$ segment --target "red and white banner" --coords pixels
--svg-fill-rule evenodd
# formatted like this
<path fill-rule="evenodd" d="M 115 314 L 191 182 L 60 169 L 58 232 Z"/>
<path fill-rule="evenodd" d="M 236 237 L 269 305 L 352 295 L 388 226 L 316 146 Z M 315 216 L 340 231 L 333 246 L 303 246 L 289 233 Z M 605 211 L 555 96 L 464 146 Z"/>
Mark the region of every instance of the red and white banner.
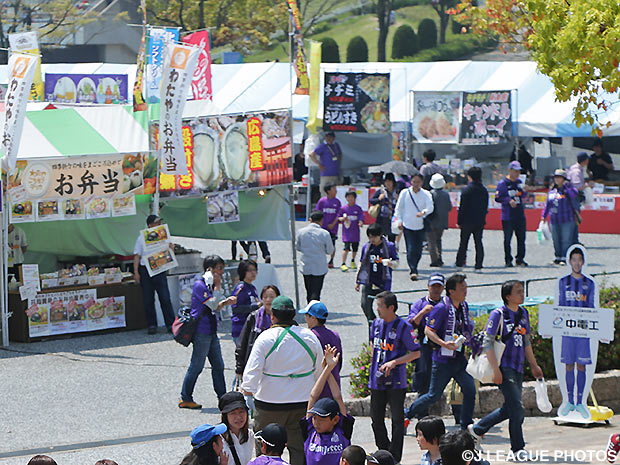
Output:
<path fill-rule="evenodd" d="M 211 67 L 211 63 L 208 31 L 200 31 L 188 35 L 183 38 L 183 42 L 189 44 L 199 46 L 201 50 L 191 84 L 194 100 L 199 100 L 212 99 Z"/>
<path fill-rule="evenodd" d="M 160 99 L 161 103 L 159 133 L 162 167 L 162 172 L 166 174 L 187 175 L 188 169 L 183 142 L 182 129 L 182 116 L 190 81 L 196 67 L 200 51 L 199 47 L 174 44 L 167 44 L 161 84 L 161 94 Z"/>
<path fill-rule="evenodd" d="M 10 57 L 8 69 L 10 70 L 9 80 L 5 102 L 5 122 L 3 135 L 1 143 L 4 155 L 7 160 L 9 170 L 15 169 L 16 162 L 26 110 L 26 107 L 29 97 L 38 59 L 38 56 L 16 53 L 12 53 Z"/>

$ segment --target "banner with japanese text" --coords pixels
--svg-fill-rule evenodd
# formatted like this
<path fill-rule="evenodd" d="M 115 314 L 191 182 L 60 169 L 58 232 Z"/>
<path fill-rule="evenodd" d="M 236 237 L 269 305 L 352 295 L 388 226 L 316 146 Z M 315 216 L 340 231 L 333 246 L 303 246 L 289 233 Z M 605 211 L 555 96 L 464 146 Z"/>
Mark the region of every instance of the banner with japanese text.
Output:
<path fill-rule="evenodd" d="M 459 121 L 461 109 L 461 104 L 462 92 L 418 92 L 414 92 L 412 133 L 417 142 L 432 143 L 458 143 L 459 137 Z"/>
<path fill-rule="evenodd" d="M 200 31 L 188 35 L 183 38 L 183 42 L 192 45 L 198 46 L 201 50 L 191 84 L 193 96 L 194 100 L 199 100 L 212 99 L 211 63 L 208 31 Z"/>
<path fill-rule="evenodd" d="M 163 70 L 161 93 L 160 99 L 162 103 L 160 112 L 159 135 L 162 165 L 162 172 L 171 175 L 188 175 L 188 168 L 184 150 L 182 132 L 182 117 L 189 85 L 192 79 L 201 49 L 197 47 L 174 44 L 167 44 Z"/>
<path fill-rule="evenodd" d="M 2 142 L 3 155 L 7 158 L 9 170 L 15 167 L 24 121 L 26 114 L 26 108 L 33 78 L 36 69 L 37 57 L 18 53 L 12 53 L 9 59 L 8 69 L 10 70 L 8 78 L 8 89 L 5 101 L 5 121 Z"/>
<path fill-rule="evenodd" d="M 303 38 L 301 17 L 296 0 L 287 0 L 292 26 L 293 38 L 292 42 L 291 57 L 297 78 L 296 86 L 294 93 L 298 95 L 309 95 L 309 81 L 306 56 Z"/>
<path fill-rule="evenodd" d="M 482 92 L 463 92 L 460 137 L 460 144 L 495 144 L 506 141 L 512 136 L 512 122 L 511 91 L 486 91 Z"/>
<path fill-rule="evenodd" d="M 291 115 L 289 110 L 264 113 L 195 118 L 184 121 L 182 130 L 184 151 L 188 168 L 188 175 L 171 175 L 160 173 L 159 193 L 161 197 L 192 196 L 201 196 L 208 192 L 240 190 L 255 187 L 265 187 L 291 183 L 293 166 L 291 138 Z M 151 133 L 154 138 L 151 142 L 153 149 L 158 149 L 158 132 L 156 123 Z"/>
<path fill-rule="evenodd" d="M 142 34 L 140 47 L 137 60 L 136 77 L 135 77 L 133 93 L 133 108 L 134 112 L 139 111 L 145 111 L 147 108 L 147 104 L 145 98 L 144 83 L 146 60 L 146 35 L 147 25 L 146 4 L 145 0 L 141 0 L 141 8 L 143 12 L 143 17 Z"/>
<path fill-rule="evenodd" d="M 11 34 L 8 34 L 10 48 L 11 52 L 23 52 L 27 54 L 32 54 L 37 59 L 36 67 L 30 92 L 30 100 L 35 101 L 44 101 L 44 86 L 41 71 L 41 64 L 40 49 L 38 41 L 38 33 L 35 31 L 29 31 L 27 32 L 23 32 Z"/>
<path fill-rule="evenodd" d="M 389 73 L 374 74 L 364 73 L 332 73 L 326 72 L 323 91 L 324 105 L 323 127 L 324 131 L 332 131 L 361 132 L 386 134 L 391 132 L 391 125 L 389 117 L 389 85 L 390 77 Z"/>
<path fill-rule="evenodd" d="M 149 33 L 147 62 L 149 66 L 147 68 L 147 91 L 148 103 L 158 103 L 160 100 L 160 87 L 164 58 L 165 45 L 169 43 L 177 43 L 179 40 L 179 28 L 150 28 Z"/>

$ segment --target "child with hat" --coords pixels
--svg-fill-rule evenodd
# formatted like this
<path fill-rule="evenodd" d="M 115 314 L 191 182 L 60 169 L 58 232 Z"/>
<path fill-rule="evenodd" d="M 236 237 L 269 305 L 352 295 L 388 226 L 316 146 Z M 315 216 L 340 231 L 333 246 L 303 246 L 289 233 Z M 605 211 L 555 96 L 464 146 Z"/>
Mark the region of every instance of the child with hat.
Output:
<path fill-rule="evenodd" d="M 249 462 L 248 465 L 268 465 L 272 464 L 287 465 L 289 464 L 281 458 L 283 451 L 287 444 L 287 433 L 285 428 L 276 423 L 271 423 L 266 426 L 260 431 L 255 434 L 255 438 L 260 441 L 262 454 L 263 454 Z"/>
<path fill-rule="evenodd" d="M 189 464 L 202 463 L 216 464 L 220 463 L 227 463 L 228 460 L 223 451 L 223 442 L 220 435 L 227 431 L 227 427 L 224 423 L 215 425 L 204 424 L 194 428 L 190 434 L 192 449 L 182 460 L 181 465 Z"/>
<path fill-rule="evenodd" d="M 324 365 L 323 369 L 311 392 L 307 414 L 300 422 L 304 436 L 304 453 L 307 465 L 338 465 L 344 450 L 350 445 L 353 428 L 354 419 L 351 415 L 347 415 L 340 389 L 331 375 L 332 371 L 339 361 L 339 354 L 334 347 L 328 345 L 325 350 Z M 318 399 L 327 381 L 330 385 L 334 398 L 328 397 Z"/>
<path fill-rule="evenodd" d="M 338 333 L 327 328 L 325 325 L 328 315 L 328 311 L 324 303 L 317 300 L 311 300 L 306 307 L 298 312 L 304 315 L 307 326 L 317 337 L 321 344 L 323 351 L 330 346 L 335 348 L 340 357 L 337 365 L 331 372 L 331 374 L 340 388 L 340 371 L 342 367 L 342 346 L 340 337 Z M 319 397 L 321 398 L 328 397 L 334 397 L 328 383 L 326 383 Z"/>
<path fill-rule="evenodd" d="M 342 238 L 344 246 L 341 269 L 344 273 L 350 268 L 346 266 L 348 252 L 352 251 L 350 269 L 356 269 L 355 259 L 359 248 L 360 236 L 360 229 L 364 223 L 364 213 L 361 207 L 356 202 L 357 194 L 354 190 L 346 192 L 345 197 L 347 204 L 341 207 L 338 213 L 338 217 L 339 222 L 343 223 L 342 234 Z"/>

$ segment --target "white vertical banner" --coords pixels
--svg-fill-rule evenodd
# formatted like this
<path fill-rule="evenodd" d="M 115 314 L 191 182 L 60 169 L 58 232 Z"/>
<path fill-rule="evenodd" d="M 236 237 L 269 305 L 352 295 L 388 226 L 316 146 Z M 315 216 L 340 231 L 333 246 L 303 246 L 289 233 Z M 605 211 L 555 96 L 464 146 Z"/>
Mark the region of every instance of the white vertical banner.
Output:
<path fill-rule="evenodd" d="M 177 175 L 187 175 L 188 171 L 182 136 L 182 117 L 189 86 L 193 78 L 194 72 L 201 49 L 198 47 L 175 44 L 167 44 L 161 86 L 161 99 L 159 133 L 159 144 L 161 152 L 162 172 L 166 174 Z"/>
<path fill-rule="evenodd" d="M 4 131 L 1 143 L 2 149 L 8 165 L 9 170 L 13 170 L 16 165 L 16 161 L 24 120 L 26 113 L 26 106 L 30 95 L 30 91 L 36 67 L 38 57 L 33 55 L 28 55 L 17 53 L 12 53 L 10 57 L 8 69 L 10 70 L 6 99 L 5 100 L 5 120 Z"/>

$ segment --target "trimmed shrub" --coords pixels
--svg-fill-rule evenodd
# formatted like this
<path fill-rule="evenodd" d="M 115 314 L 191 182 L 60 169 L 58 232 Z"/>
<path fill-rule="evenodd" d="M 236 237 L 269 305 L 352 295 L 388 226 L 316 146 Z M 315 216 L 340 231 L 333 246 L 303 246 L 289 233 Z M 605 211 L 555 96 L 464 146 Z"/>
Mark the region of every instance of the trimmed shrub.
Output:
<path fill-rule="evenodd" d="M 479 52 L 488 50 L 497 47 L 498 41 L 493 38 L 484 38 L 471 34 L 467 34 L 459 37 L 450 37 L 445 44 L 441 44 L 434 48 L 421 51 L 412 56 L 397 60 L 404 62 L 421 62 L 442 61 L 463 59 Z"/>
<path fill-rule="evenodd" d="M 335 40 L 329 37 L 325 37 L 327 38 L 319 39 L 322 44 L 322 63 L 340 63 L 339 49 L 338 45 Z"/>
<path fill-rule="evenodd" d="M 399 59 L 414 55 L 419 50 L 418 43 L 418 38 L 413 29 L 408 25 L 404 24 L 398 27 L 393 37 L 392 50 L 392 59 Z"/>
<path fill-rule="evenodd" d="M 365 40 L 360 36 L 354 36 L 350 41 L 347 47 L 347 62 L 368 62 L 368 46 Z"/>
<path fill-rule="evenodd" d="M 419 49 L 422 50 L 433 48 L 437 46 L 437 27 L 435 21 L 429 18 L 426 18 L 420 22 L 418 29 L 418 33 Z"/>

